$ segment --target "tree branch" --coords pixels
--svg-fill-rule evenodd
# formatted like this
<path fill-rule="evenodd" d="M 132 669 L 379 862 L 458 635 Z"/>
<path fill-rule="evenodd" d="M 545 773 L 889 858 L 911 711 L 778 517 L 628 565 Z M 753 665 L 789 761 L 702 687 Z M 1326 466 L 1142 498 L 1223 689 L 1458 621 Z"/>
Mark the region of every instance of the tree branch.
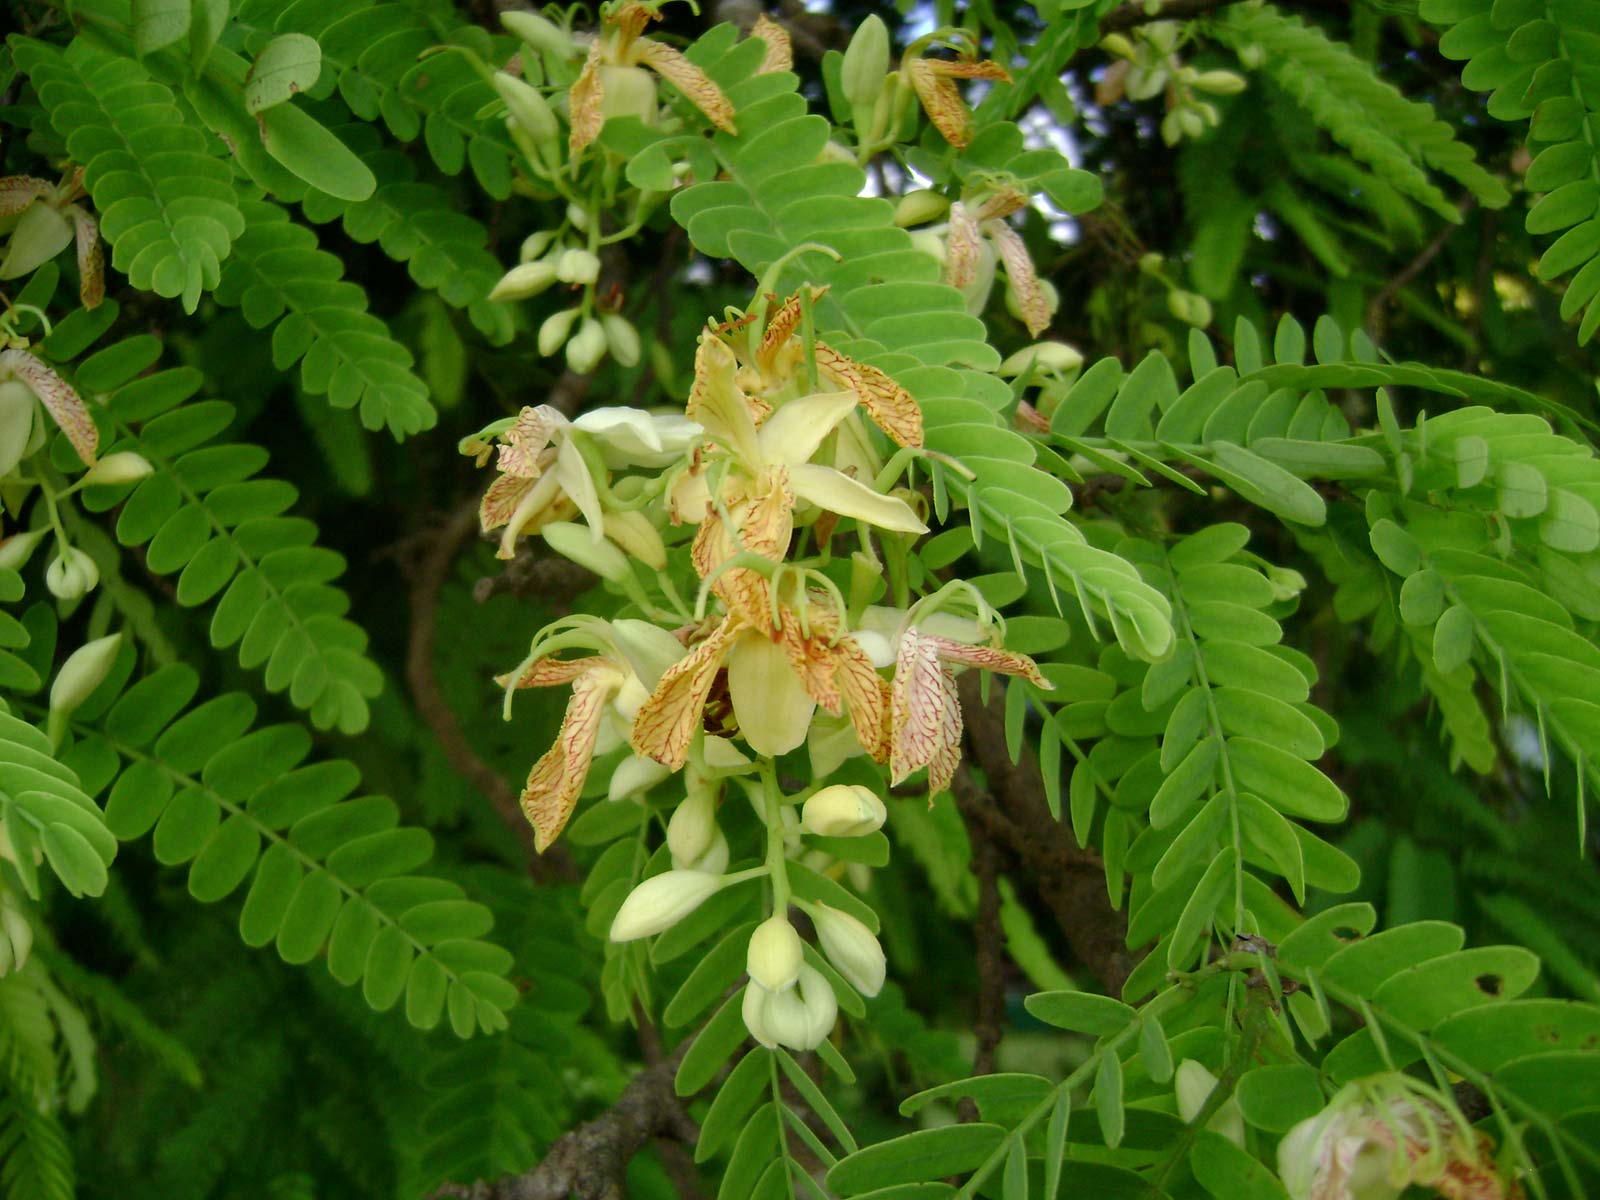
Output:
<path fill-rule="evenodd" d="M 1117 995 L 1138 958 L 1126 948 L 1126 915 L 1110 907 L 1101 861 L 1095 851 L 1077 848 L 1067 827 L 1052 816 L 1046 803 L 1036 754 L 1026 745 L 1018 763 L 1012 764 L 1005 745 L 1003 710 L 998 692 L 987 706 L 980 698 L 980 674 L 968 671 L 959 682 L 971 763 L 982 771 L 987 785 L 981 789 L 967 770 L 958 770 L 953 789 L 958 806 L 968 824 L 1034 878 L 1036 887 L 1073 952 L 1111 994 Z"/>
<path fill-rule="evenodd" d="M 673 1081 L 682 1058 L 694 1039 L 686 1039 L 665 1059 L 634 1076 L 608 1111 L 558 1138 L 539 1165 L 529 1171 L 491 1183 L 480 1181 L 469 1186 L 447 1185 L 433 1192 L 432 1200 L 626 1200 L 626 1164 L 653 1138 L 667 1138 L 683 1145 L 693 1145 L 699 1132 L 674 1092 Z"/>

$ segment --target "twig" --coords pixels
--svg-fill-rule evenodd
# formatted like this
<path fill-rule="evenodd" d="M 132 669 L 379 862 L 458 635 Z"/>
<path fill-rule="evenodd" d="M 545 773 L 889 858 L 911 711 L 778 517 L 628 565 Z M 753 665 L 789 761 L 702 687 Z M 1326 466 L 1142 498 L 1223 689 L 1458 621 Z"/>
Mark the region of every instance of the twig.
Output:
<path fill-rule="evenodd" d="M 1399 291 L 1411 283 L 1441 252 L 1453 234 L 1461 228 L 1461 223 L 1452 223 L 1444 226 L 1432 240 L 1399 272 L 1394 276 L 1373 296 L 1366 309 L 1366 327 L 1373 340 L 1381 344 L 1387 329 L 1387 307 Z M 1471 196 L 1461 201 L 1460 210 L 1463 219 L 1477 203 Z"/>
<path fill-rule="evenodd" d="M 1190 20 L 1205 16 L 1216 10 L 1240 1 L 1238 0 L 1172 0 L 1153 11 L 1148 11 L 1145 3 L 1135 1 L 1116 9 L 1100 22 L 1100 31 L 1102 35 L 1126 30 L 1141 25 L 1158 21 L 1173 20 Z"/>
<path fill-rule="evenodd" d="M 533 849 L 533 830 L 522 813 L 513 788 L 501 774 L 476 754 L 439 687 L 434 668 L 438 599 L 452 562 L 478 526 L 475 502 L 458 507 L 411 572 L 410 623 L 405 674 L 414 705 L 435 736 L 450 766 L 489 800 L 496 814 L 524 847 L 531 873 L 540 881 L 576 878 L 575 867 L 564 847 L 557 845 L 541 857 Z"/>
<path fill-rule="evenodd" d="M 675 1094 L 672 1081 L 692 1039 L 687 1039 L 662 1061 L 643 1070 L 630 1081 L 611 1108 L 597 1118 L 558 1138 L 539 1165 L 519 1175 L 507 1176 L 494 1183 L 480 1181 L 469 1186 L 450 1184 L 435 1190 L 431 1200 L 624 1200 L 626 1164 L 652 1139 L 665 1138 L 684 1146 L 695 1143 L 699 1131 Z"/>
<path fill-rule="evenodd" d="M 974 924 L 975 958 L 978 980 L 976 1017 L 974 1021 L 975 1047 L 973 1062 L 973 1075 L 991 1074 L 994 1070 L 997 1048 L 1003 1036 L 1005 992 L 1005 962 L 998 882 L 999 854 L 992 842 L 968 823 L 973 845 L 972 867 L 978 879 L 978 908 Z M 960 1108 L 961 1119 L 968 1123 L 980 1119 L 976 1105 L 969 1097 L 963 1099 Z"/>

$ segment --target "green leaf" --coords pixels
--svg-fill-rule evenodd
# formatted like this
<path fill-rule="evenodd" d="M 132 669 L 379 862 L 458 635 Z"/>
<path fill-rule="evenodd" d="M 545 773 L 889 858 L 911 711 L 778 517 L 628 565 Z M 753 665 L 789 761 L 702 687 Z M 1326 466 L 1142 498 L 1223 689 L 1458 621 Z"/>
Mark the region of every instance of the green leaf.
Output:
<path fill-rule="evenodd" d="M 296 94 L 312 89 L 321 74 L 321 50 L 315 39 L 300 33 L 285 33 L 276 36 L 261 49 L 247 75 L 244 90 L 245 107 L 251 114 L 258 114 L 288 100 Z"/>
<path fill-rule="evenodd" d="M 1287 520 L 1318 527 L 1326 522 L 1326 505 L 1320 494 L 1299 478 L 1250 450 L 1229 442 L 1218 442 L 1211 446 L 1212 460 L 1208 467 L 1216 477 L 1237 492 L 1242 498 L 1259 505 Z"/>
<path fill-rule="evenodd" d="M 135 52 L 141 57 L 159 50 L 183 38 L 189 33 L 191 17 L 191 0 L 132 0 L 132 30 Z"/>
<path fill-rule="evenodd" d="M 855 1195 L 900 1183 L 910 1183 L 963 1174 L 978 1167 L 1003 1142 L 1007 1131 L 993 1124 L 969 1123 L 918 1131 L 866 1147 L 844 1158 L 827 1173 L 827 1187 L 843 1195 Z"/>
<path fill-rule="evenodd" d="M 746 1053 L 729 1073 L 702 1120 L 695 1155 L 695 1162 L 704 1162 L 713 1156 L 734 1137 L 758 1098 L 768 1086 L 770 1079 L 771 1052 L 756 1047 Z"/>
<path fill-rule="evenodd" d="M 1282 1184 L 1266 1166 L 1222 1135 L 1208 1130 L 1200 1130 L 1189 1159 L 1196 1178 L 1209 1194 L 1219 1200 L 1288 1200 L 1288 1194 Z"/>
<path fill-rule="evenodd" d="M 1142 1017 L 1139 1044 L 1140 1058 L 1146 1072 L 1155 1083 L 1164 1084 L 1174 1076 L 1174 1066 L 1171 1049 L 1159 1018 L 1152 1012 L 1148 1012 Z"/>
<path fill-rule="evenodd" d="M 301 180 L 339 199 L 354 202 L 364 201 L 373 195 L 377 181 L 369 168 L 337 137 L 318 121 L 293 104 L 279 104 L 258 115 L 263 143 L 269 155 Z"/>
<path fill-rule="evenodd" d="M 1232 888 L 1237 861 L 1236 850 L 1230 845 L 1215 857 L 1202 876 L 1189 897 L 1173 930 L 1167 953 L 1168 968 L 1180 969 L 1186 966 L 1205 928 Z"/>
<path fill-rule="evenodd" d="M 742 989 L 726 1000 L 718 1011 L 702 1028 L 680 1064 L 674 1083 L 676 1093 L 680 1096 L 692 1096 L 708 1085 L 748 1035 L 742 1016 L 741 1006 L 743 993 Z"/>
<path fill-rule="evenodd" d="M 1122 1142 L 1125 1126 L 1125 1118 L 1123 1108 L 1123 1074 L 1120 1060 L 1115 1052 L 1108 1050 L 1102 1054 L 1095 1076 L 1094 1097 L 1099 1126 L 1106 1145 L 1114 1149 Z"/>
<path fill-rule="evenodd" d="M 1282 1064 L 1261 1067 L 1248 1071 L 1240 1077 L 1235 1094 L 1244 1117 L 1251 1125 L 1270 1132 L 1284 1133 L 1301 1121 L 1319 1112 L 1326 1102 L 1315 1069 L 1299 1064 Z"/>
<path fill-rule="evenodd" d="M 1059 1028 L 1099 1036 L 1119 1033 L 1138 1017 L 1130 1006 L 1110 997 L 1086 992 L 1056 991 L 1029 995 L 1023 1003 L 1027 1011 L 1040 1020 Z"/>

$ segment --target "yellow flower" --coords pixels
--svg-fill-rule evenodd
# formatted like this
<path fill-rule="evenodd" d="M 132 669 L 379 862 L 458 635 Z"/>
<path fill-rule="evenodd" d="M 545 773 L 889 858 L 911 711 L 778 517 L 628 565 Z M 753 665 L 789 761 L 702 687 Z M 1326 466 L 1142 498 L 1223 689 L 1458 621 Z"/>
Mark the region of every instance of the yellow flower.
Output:
<path fill-rule="evenodd" d="M 860 644 L 840 629 L 838 617 L 829 606 L 807 596 L 804 617 L 789 603 L 779 605 L 779 620 L 774 624 L 768 611 L 755 623 L 736 610 L 727 614 L 694 645 L 688 655 L 668 669 L 636 713 L 631 740 L 634 750 L 675 770 L 684 764 L 696 732 L 703 727 L 707 702 L 724 664 L 730 705 L 741 736 L 759 754 L 773 757 L 795 749 L 804 741 L 817 706 L 837 714 L 847 708 L 858 740 L 866 751 L 882 762 L 888 749 L 884 721 L 887 688 Z"/>
<path fill-rule="evenodd" d="M 714 81 L 675 49 L 640 34 L 651 21 L 659 19 L 659 14 L 642 3 L 624 3 L 606 15 L 602 31 L 592 44 L 583 67 L 569 94 L 571 129 L 568 143 L 574 157 L 598 136 L 607 117 L 633 115 L 652 125 L 656 114 L 655 84 L 641 67 L 647 67 L 676 86 L 715 125 L 727 133 L 736 133 L 733 105 Z"/>

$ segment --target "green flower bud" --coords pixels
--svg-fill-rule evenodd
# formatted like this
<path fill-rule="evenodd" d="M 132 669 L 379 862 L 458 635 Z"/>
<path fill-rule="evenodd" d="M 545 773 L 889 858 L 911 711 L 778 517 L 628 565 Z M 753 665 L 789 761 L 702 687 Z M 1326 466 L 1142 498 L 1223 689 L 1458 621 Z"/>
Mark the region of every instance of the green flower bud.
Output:
<path fill-rule="evenodd" d="M 629 321 L 617 314 L 607 314 L 601 318 L 611 356 L 623 367 L 633 367 L 641 360 L 641 343 L 637 330 Z"/>
<path fill-rule="evenodd" d="M 26 564 L 36 546 L 47 536 L 48 530 L 36 530 L 16 534 L 0 542 L 0 569 L 19 570 Z"/>
<path fill-rule="evenodd" d="M 489 293 L 488 299 L 496 301 L 514 301 L 532 297 L 541 293 L 557 281 L 558 275 L 556 266 L 546 261 L 524 262 L 508 271 Z"/>
<path fill-rule="evenodd" d="M 607 344 L 604 329 L 597 320 L 590 318 L 584 320 L 579 330 L 566 345 L 566 360 L 569 368 L 579 374 L 588 374 L 594 370 L 606 352 Z"/>
<path fill-rule="evenodd" d="M 539 143 L 556 143 L 560 136 L 559 123 L 549 103 L 539 91 L 521 79 L 502 71 L 494 74 L 494 86 L 514 119 Z"/>
<path fill-rule="evenodd" d="M 519 262 L 526 263 L 533 261 L 542 257 L 556 239 L 557 234 L 555 230 L 548 229 L 535 232 L 523 240 L 519 252 Z"/>
<path fill-rule="evenodd" d="M 1078 370 L 1084 362 L 1082 354 L 1067 343 L 1049 341 L 1034 344 L 1012 354 L 1001 365 L 998 373 L 1003 376 L 1014 377 L 1031 371 L 1036 375 L 1041 373 L 1066 374 Z"/>
<path fill-rule="evenodd" d="M 1197 74 L 1193 80 L 1193 85 L 1196 89 L 1210 94 L 1223 95 L 1237 94 L 1245 90 L 1247 83 L 1243 77 L 1234 72 L 1226 70 L 1209 70 Z"/>
<path fill-rule="evenodd" d="M 553 356 L 566 342 L 569 334 L 581 311 L 578 307 L 554 313 L 542 323 L 537 338 L 537 344 L 540 354 L 546 357 Z"/>
<path fill-rule="evenodd" d="M 576 53 L 575 43 L 567 31 L 544 17 L 528 12 L 503 12 L 500 16 L 501 23 L 506 30 L 521 40 L 531 49 L 558 59 L 568 59 Z"/>
<path fill-rule="evenodd" d="M 144 457 L 135 452 L 121 451 L 107 456 L 98 460 L 82 477 L 81 482 L 86 485 L 113 485 L 129 483 L 142 479 L 153 473 L 153 467 Z"/>
<path fill-rule="evenodd" d="M 895 208 L 894 222 L 903 228 L 924 224 L 939 219 L 949 210 L 950 201 L 941 194 L 930 189 L 920 189 L 904 195 Z"/>
<path fill-rule="evenodd" d="M 861 21 L 845 52 L 841 73 L 841 86 L 845 97 L 854 104 L 871 105 L 879 98 L 887 79 L 890 53 L 889 31 L 881 18 L 874 14 Z"/>

